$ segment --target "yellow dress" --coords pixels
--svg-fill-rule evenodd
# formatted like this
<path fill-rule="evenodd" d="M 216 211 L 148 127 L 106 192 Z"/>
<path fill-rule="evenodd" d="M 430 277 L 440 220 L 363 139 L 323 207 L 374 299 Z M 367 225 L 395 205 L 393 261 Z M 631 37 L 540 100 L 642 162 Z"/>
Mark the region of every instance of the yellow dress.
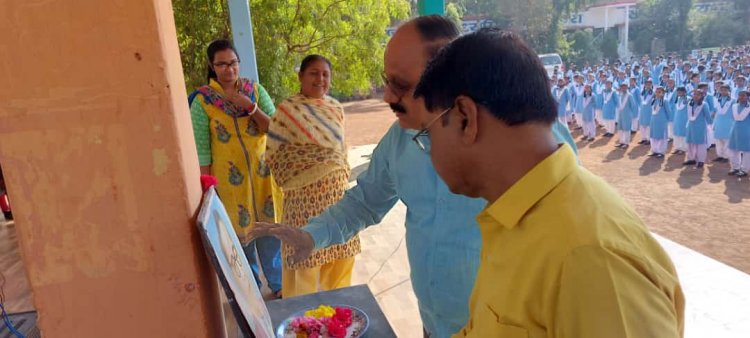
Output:
<path fill-rule="evenodd" d="M 274 203 L 274 198 L 281 200 L 280 190 L 274 184 L 266 158 L 266 134 L 260 131 L 257 125 L 246 110 L 236 107 L 223 97 L 223 90 L 218 82 L 211 80 L 208 86 L 201 87 L 193 105 L 197 102 L 208 117 L 210 136 L 211 173 L 218 179 L 217 191 L 228 213 L 240 241 L 244 245 L 249 243 L 249 232 L 256 221 L 276 222 Z M 241 80 L 242 91 L 255 102 L 258 91 L 258 85 L 246 79 Z M 264 112 L 273 111 L 273 105 L 270 109 L 257 102 Z M 199 152 L 202 145 L 198 144 Z"/>

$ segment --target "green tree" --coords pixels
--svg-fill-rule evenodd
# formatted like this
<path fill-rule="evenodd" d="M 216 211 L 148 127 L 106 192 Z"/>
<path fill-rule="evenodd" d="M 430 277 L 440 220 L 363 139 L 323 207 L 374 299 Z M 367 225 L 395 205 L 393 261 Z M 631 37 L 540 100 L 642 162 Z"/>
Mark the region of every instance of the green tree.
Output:
<path fill-rule="evenodd" d="M 733 14 L 712 12 L 713 13 L 698 13 L 696 12 L 691 15 L 690 25 L 693 29 L 694 43 L 696 47 L 703 48 L 726 46 L 733 46 L 745 43 L 750 36 L 744 22 L 743 18 L 737 17 Z"/>
<path fill-rule="evenodd" d="M 373 84 L 377 82 L 383 67 L 383 52 L 387 38 L 386 29 L 393 21 L 406 18 L 409 14 L 409 3 L 402 0 L 290 0 L 280 6 L 279 0 L 250 0 L 256 49 L 256 57 L 260 79 L 276 102 L 282 100 L 298 90 L 297 70 L 303 56 L 314 53 L 326 56 L 333 64 L 332 94 L 346 96 L 358 93 L 369 92 Z M 205 49 L 208 43 L 215 39 L 229 36 L 228 15 L 225 0 L 174 0 L 175 15 L 188 90 L 203 83 L 206 70 Z"/>
<path fill-rule="evenodd" d="M 750 27 L 750 0 L 734 0 L 734 17 L 740 22 L 744 22 L 744 30 L 747 35 L 747 27 Z"/>
<path fill-rule="evenodd" d="M 400 20 L 409 16 L 409 4 L 401 0 L 295 0 L 282 7 L 277 0 L 251 0 L 254 25 L 254 32 L 258 54 L 258 64 L 261 81 L 270 87 L 269 91 L 277 101 L 297 91 L 298 85 L 296 70 L 302 58 L 308 54 L 314 53 L 323 55 L 330 59 L 334 67 L 332 86 L 334 95 L 351 95 L 356 93 L 369 92 L 374 82 L 379 80 L 379 75 L 383 67 L 383 52 L 387 38 L 386 29 L 394 20 Z"/>
<path fill-rule="evenodd" d="M 559 42 L 564 40 L 562 37 L 563 19 L 573 11 L 584 7 L 591 1 L 585 0 L 552 0 L 552 14 L 548 25 L 549 25 L 546 49 L 554 51 L 559 49 Z"/>
<path fill-rule="evenodd" d="M 492 0 L 450 0 L 446 2 L 446 7 L 448 3 L 454 4 L 461 8 L 464 14 L 465 13 L 468 15 L 474 16 L 485 15 L 489 17 L 493 17 L 498 10 L 498 1 Z"/>
<path fill-rule="evenodd" d="M 519 33 L 532 48 L 539 53 L 558 52 L 558 50 L 549 48 L 549 24 L 552 17 L 552 5 L 550 1 L 544 0 L 532 0 L 521 2 L 510 0 L 497 0 L 498 12 L 494 18 L 501 28 L 513 30 Z"/>
<path fill-rule="evenodd" d="M 653 38 L 662 38 L 666 40 L 666 49 L 669 51 L 685 51 L 693 46 L 692 41 L 691 32 L 688 28 L 688 21 L 693 5 L 694 0 L 646 0 L 638 5 L 639 21 L 633 24 L 632 36 L 640 37 L 642 35 Z M 650 52 L 650 42 L 644 37 L 640 41 L 636 38 L 638 48 L 645 48 L 647 45 Z"/>
<path fill-rule="evenodd" d="M 206 83 L 207 62 L 206 57 L 206 47 L 210 41 L 221 38 L 231 38 L 227 5 L 224 0 L 174 0 L 172 2 L 182 63 L 187 91 L 191 91 L 195 88 Z"/>
<path fill-rule="evenodd" d="M 617 30 L 613 29 L 608 29 L 604 34 L 601 44 L 601 50 L 603 57 L 608 59 L 612 61 L 619 58 L 618 49 L 618 35 Z"/>
<path fill-rule="evenodd" d="M 459 27 L 461 27 L 462 21 L 464 14 L 464 9 L 459 5 L 455 3 L 446 3 L 445 7 L 445 16 L 455 23 Z"/>
<path fill-rule="evenodd" d="M 589 31 L 580 30 L 568 35 L 568 40 L 570 44 L 570 52 L 568 57 L 568 61 L 581 65 L 585 62 L 589 62 L 591 64 L 595 64 L 602 58 L 602 54 L 600 48 L 595 41 L 593 33 Z"/>

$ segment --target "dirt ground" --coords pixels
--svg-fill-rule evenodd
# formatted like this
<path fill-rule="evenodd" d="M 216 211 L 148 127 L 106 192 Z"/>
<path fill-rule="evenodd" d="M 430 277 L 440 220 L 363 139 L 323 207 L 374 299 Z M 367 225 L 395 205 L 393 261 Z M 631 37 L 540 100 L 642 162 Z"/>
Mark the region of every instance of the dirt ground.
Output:
<path fill-rule="evenodd" d="M 682 167 L 683 155 L 670 155 L 663 159 L 647 157 L 650 147 L 635 145 L 641 135 L 635 135 L 629 149 L 623 150 L 614 147 L 615 140 L 601 137 L 593 142 L 578 142 L 581 161 L 585 167 L 604 178 L 621 192 L 639 213 L 648 227 L 654 232 L 750 274 L 750 180 L 727 175 L 730 165 L 723 163 L 709 163 L 702 170 L 692 167 Z M 350 146 L 376 143 L 396 119 L 386 104 L 376 99 L 346 103 L 346 136 Z M 581 136 L 580 131 L 574 131 L 573 136 L 578 140 Z M 712 149 L 708 156 L 709 160 L 716 156 Z"/>

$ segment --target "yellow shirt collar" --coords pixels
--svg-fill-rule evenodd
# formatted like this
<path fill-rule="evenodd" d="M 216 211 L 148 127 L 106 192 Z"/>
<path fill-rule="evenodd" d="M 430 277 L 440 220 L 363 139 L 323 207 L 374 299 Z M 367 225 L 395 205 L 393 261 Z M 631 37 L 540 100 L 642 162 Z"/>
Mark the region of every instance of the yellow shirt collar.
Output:
<path fill-rule="evenodd" d="M 573 171 L 577 168 L 576 157 L 569 145 L 563 143 L 559 149 L 538 164 L 495 201 L 490 204 L 478 215 L 477 219 L 480 224 L 485 224 L 494 220 L 509 229 L 514 228 L 526 213 Z"/>

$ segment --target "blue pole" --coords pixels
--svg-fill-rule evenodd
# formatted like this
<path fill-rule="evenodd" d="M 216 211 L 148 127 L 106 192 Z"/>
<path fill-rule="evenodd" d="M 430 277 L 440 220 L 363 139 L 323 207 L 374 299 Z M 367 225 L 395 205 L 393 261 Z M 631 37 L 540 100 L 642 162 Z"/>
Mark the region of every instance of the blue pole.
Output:
<path fill-rule="evenodd" d="M 258 81 L 260 80 L 258 75 L 253 34 L 251 17 L 249 4 L 249 0 L 228 0 L 231 25 L 233 37 L 233 42 L 241 60 L 240 72 L 240 76 Z"/>
<path fill-rule="evenodd" d="M 432 14 L 441 15 L 445 15 L 445 0 L 418 0 L 418 7 L 419 15 L 434 15 Z"/>

